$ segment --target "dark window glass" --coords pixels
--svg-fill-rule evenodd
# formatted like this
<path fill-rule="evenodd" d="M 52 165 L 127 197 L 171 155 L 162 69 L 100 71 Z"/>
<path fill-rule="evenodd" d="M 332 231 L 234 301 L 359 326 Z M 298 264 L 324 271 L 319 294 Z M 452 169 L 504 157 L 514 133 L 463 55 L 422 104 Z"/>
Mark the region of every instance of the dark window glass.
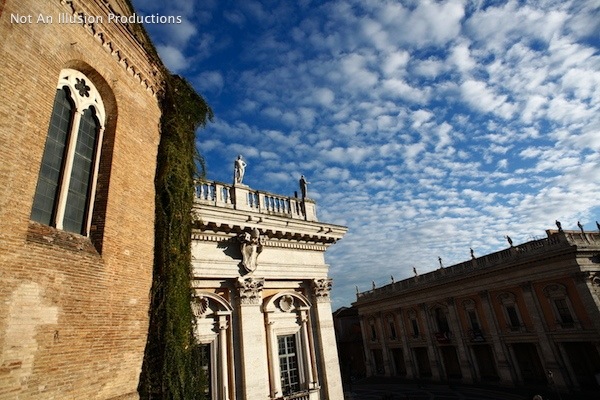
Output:
<path fill-rule="evenodd" d="M 393 320 L 391 320 L 389 321 L 390 337 L 392 339 L 396 339 L 397 335 L 396 334 L 395 324 L 394 324 Z"/>
<path fill-rule="evenodd" d="M 69 91 L 66 87 L 62 89 L 58 89 L 56 94 L 45 146 L 32 208 L 31 219 L 38 222 L 48 225 L 54 225 L 54 218 L 56 210 L 57 199 L 64 163 L 64 159 L 67 142 L 72 121 L 73 108 Z"/>
<path fill-rule="evenodd" d="M 280 365 L 280 373 L 282 390 L 284 395 L 288 395 L 299 391 L 299 379 L 298 362 L 296 344 L 296 339 L 295 335 L 278 336 L 278 349 Z"/>
<path fill-rule="evenodd" d="M 574 321 L 566 301 L 564 298 L 560 298 L 562 299 L 555 299 L 554 302 L 558 312 L 560 318 L 560 322 L 567 324 L 573 323 Z"/>
<path fill-rule="evenodd" d="M 373 341 L 377 340 L 377 336 L 375 327 L 374 325 L 370 325 L 371 333 L 371 340 Z"/>
<path fill-rule="evenodd" d="M 449 327 L 447 319 L 445 313 L 440 307 L 435 310 L 435 314 L 439 332 L 450 332 Z"/>
<path fill-rule="evenodd" d="M 80 122 L 71 175 L 63 223 L 63 228 L 68 231 L 85 234 L 91 182 L 94 166 L 94 157 L 99 126 L 93 108 L 88 108 L 83 113 Z"/>
<path fill-rule="evenodd" d="M 514 306 L 507 306 L 506 309 L 508 315 L 510 326 L 514 328 L 514 327 L 518 327 L 521 325 L 520 322 L 517 312 Z"/>
<path fill-rule="evenodd" d="M 418 324 L 416 319 L 411 319 L 412 329 L 413 329 L 413 333 L 415 337 L 419 336 L 419 329 Z"/>
<path fill-rule="evenodd" d="M 476 313 L 475 311 L 471 310 L 467 312 L 469 313 L 468 314 L 472 330 L 475 331 L 480 331 L 480 328 Z"/>

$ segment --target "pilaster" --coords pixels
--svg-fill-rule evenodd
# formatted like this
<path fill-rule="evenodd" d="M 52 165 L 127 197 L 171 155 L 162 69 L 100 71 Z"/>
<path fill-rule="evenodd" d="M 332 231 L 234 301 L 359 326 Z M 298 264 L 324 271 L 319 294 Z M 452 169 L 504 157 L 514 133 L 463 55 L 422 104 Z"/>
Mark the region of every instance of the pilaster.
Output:
<path fill-rule="evenodd" d="M 534 329 L 537 334 L 538 341 L 537 345 L 541 352 L 541 361 L 546 372 L 551 371 L 553 376 L 554 384 L 560 388 L 567 388 L 567 380 L 565 376 L 565 367 L 561 365 L 553 351 L 552 344 L 548 338 L 547 327 L 539 308 L 539 302 L 530 281 L 521 285 L 521 287 L 526 307 L 530 314 Z"/>
<path fill-rule="evenodd" d="M 330 292 L 332 284 L 332 279 L 316 279 L 312 281 L 312 286 L 314 305 L 313 307 L 316 319 L 316 328 L 317 344 L 321 357 L 322 386 L 323 398 L 332 400 L 344 398 L 341 376 L 337 351 L 337 347 L 334 329 L 330 298 Z"/>
<path fill-rule="evenodd" d="M 261 310 L 262 300 L 262 291 L 264 284 L 264 278 L 242 277 L 237 281 L 238 291 L 238 303 L 241 349 L 241 358 L 243 389 L 242 399 L 247 400 L 265 399 L 269 398 L 269 374 L 268 359 L 265 345 L 266 337 L 263 314 Z"/>
<path fill-rule="evenodd" d="M 491 340 L 496 362 L 496 368 L 501 382 L 508 384 L 514 384 L 516 377 L 513 377 L 511 366 L 503 345 L 502 344 L 499 334 L 498 323 L 491 305 L 489 298 L 489 293 L 488 290 L 479 292 L 484 316 L 487 321 L 487 325 L 489 330 L 489 336 Z"/>
<path fill-rule="evenodd" d="M 461 332 L 457 312 L 455 306 L 455 302 L 453 298 L 447 299 L 447 303 L 449 311 L 450 323 L 452 331 L 456 333 L 453 336 L 456 340 L 458 351 L 459 362 L 464 382 L 471 383 L 473 382 L 473 371 L 471 366 L 472 364 L 468 358 L 469 356 L 467 353 Z"/>

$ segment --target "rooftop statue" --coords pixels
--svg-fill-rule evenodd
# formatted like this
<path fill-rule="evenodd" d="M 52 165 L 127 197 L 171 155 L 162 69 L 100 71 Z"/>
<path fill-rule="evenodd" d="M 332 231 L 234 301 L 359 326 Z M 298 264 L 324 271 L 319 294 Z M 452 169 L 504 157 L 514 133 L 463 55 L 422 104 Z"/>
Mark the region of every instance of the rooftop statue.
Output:
<path fill-rule="evenodd" d="M 241 155 L 238 155 L 238 156 L 234 163 L 234 184 L 242 184 L 245 172 L 245 169 L 247 165 L 243 160 Z"/>
<path fill-rule="evenodd" d="M 310 182 L 308 182 L 304 176 L 305 175 L 301 175 L 299 182 L 300 187 L 301 191 L 301 198 L 304 199 L 307 197 L 307 187 Z"/>

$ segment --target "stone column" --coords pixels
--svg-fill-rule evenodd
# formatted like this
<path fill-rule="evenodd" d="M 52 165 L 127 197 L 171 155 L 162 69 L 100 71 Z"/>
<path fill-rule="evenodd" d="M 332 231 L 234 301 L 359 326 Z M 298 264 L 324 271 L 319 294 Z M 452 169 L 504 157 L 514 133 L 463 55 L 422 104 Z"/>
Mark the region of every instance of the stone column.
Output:
<path fill-rule="evenodd" d="M 577 293 L 583 304 L 586 312 L 596 332 L 600 333 L 600 300 L 596 294 L 597 289 L 600 285 L 600 281 L 599 277 L 595 275 L 591 275 L 587 272 L 580 272 L 572 275 L 577 291 Z M 579 321 L 581 319 L 574 315 Z"/>
<path fill-rule="evenodd" d="M 458 349 L 459 362 L 464 381 L 468 383 L 473 383 L 473 373 L 470 360 L 468 358 L 467 350 L 466 350 L 460 325 L 457 312 L 455 306 L 455 302 L 453 298 L 448 298 L 447 302 L 449 313 L 449 323 L 453 333 L 453 340 L 455 338 Z"/>
<path fill-rule="evenodd" d="M 535 332 L 537 333 L 538 343 L 537 343 L 541 353 L 542 363 L 546 372 L 549 370 L 553 372 L 554 384 L 560 388 L 567 388 L 567 382 L 564 375 L 565 370 L 564 366 L 559 363 L 557 358 L 553 351 L 552 344 L 548 338 L 547 329 L 547 325 L 539 308 L 539 302 L 530 281 L 521 285 L 522 290 L 525 303 L 531 317 Z"/>
<path fill-rule="evenodd" d="M 219 319 L 218 322 L 218 330 L 219 328 L 218 341 L 219 346 L 218 353 L 218 376 L 220 399 L 229 400 L 229 389 L 228 382 L 229 384 L 228 367 L 227 342 L 227 335 L 228 323 L 227 319 L 230 313 L 224 314 L 217 314 Z"/>
<path fill-rule="evenodd" d="M 322 390 L 323 398 L 332 400 L 344 398 L 339 362 L 330 301 L 330 292 L 332 283 L 332 279 L 315 279 L 312 283 L 314 306 L 314 311 L 316 319 L 317 337 L 317 343 L 321 357 L 320 356 L 322 379 Z"/>
<path fill-rule="evenodd" d="M 479 294 L 482 304 L 483 314 L 488 323 L 487 324 L 492 345 L 496 360 L 496 365 L 500 381 L 507 384 L 512 384 L 516 382 L 511 372 L 511 366 L 501 341 L 499 333 L 498 322 L 490 303 L 488 291 L 481 291 Z"/>
<path fill-rule="evenodd" d="M 431 321 L 426 304 L 420 304 L 421 312 L 425 320 L 423 326 L 424 324 L 424 334 L 426 339 L 427 345 L 428 354 L 431 367 L 432 375 L 433 380 L 441 380 L 442 363 L 441 362 L 439 353 L 437 348 L 437 344 L 433 342 L 432 338 L 432 334 L 433 330 L 431 326 Z"/>
<path fill-rule="evenodd" d="M 238 278 L 239 300 L 238 309 L 239 313 L 241 360 L 242 369 L 241 374 L 243 384 L 242 393 L 243 400 L 269 399 L 269 370 L 267 354 L 264 319 L 261 309 L 262 299 L 262 291 L 264 284 L 264 278 L 242 277 Z"/>
<path fill-rule="evenodd" d="M 406 369 L 406 376 L 409 380 L 415 378 L 415 375 L 413 365 L 413 357 L 411 349 L 409 346 L 408 338 L 408 334 L 404 324 L 404 320 L 403 315 L 401 309 L 396 315 L 398 323 L 403 349 L 404 360 Z"/>
<path fill-rule="evenodd" d="M 379 341 L 381 345 L 382 359 L 383 360 L 384 376 L 391 376 L 391 367 L 390 362 L 388 342 L 386 326 L 386 322 L 380 311 L 376 316 L 376 328 L 379 333 L 378 337 L 380 338 Z"/>
<path fill-rule="evenodd" d="M 312 344 L 310 339 L 308 323 L 309 319 L 308 314 L 309 308 L 300 308 L 301 330 L 301 336 L 304 364 L 304 369 L 307 387 L 309 389 L 313 389 L 317 387 L 318 383 L 315 377 L 317 373 L 316 366 L 316 362 Z"/>
<path fill-rule="evenodd" d="M 369 344 L 370 342 L 370 335 L 367 330 L 364 316 L 359 316 L 360 327 L 362 335 L 365 365 L 365 372 L 367 377 L 373 376 L 375 371 L 372 371 L 372 366 L 370 350 Z"/>

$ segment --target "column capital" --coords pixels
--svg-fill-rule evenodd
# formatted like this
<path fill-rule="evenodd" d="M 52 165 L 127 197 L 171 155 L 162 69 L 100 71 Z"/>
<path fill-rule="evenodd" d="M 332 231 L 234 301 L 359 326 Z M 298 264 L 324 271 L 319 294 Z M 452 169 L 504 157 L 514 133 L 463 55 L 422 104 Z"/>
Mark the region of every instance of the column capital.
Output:
<path fill-rule="evenodd" d="M 238 278 L 237 283 L 239 294 L 238 294 L 240 301 L 241 305 L 257 305 L 261 304 L 262 298 L 262 292 L 264 285 L 264 278 L 255 278 L 246 276 Z"/>
<path fill-rule="evenodd" d="M 321 279 L 314 279 L 312 282 L 312 288 L 314 297 L 317 303 L 326 302 L 330 302 L 330 293 L 332 285 L 332 279 L 328 278 Z"/>

